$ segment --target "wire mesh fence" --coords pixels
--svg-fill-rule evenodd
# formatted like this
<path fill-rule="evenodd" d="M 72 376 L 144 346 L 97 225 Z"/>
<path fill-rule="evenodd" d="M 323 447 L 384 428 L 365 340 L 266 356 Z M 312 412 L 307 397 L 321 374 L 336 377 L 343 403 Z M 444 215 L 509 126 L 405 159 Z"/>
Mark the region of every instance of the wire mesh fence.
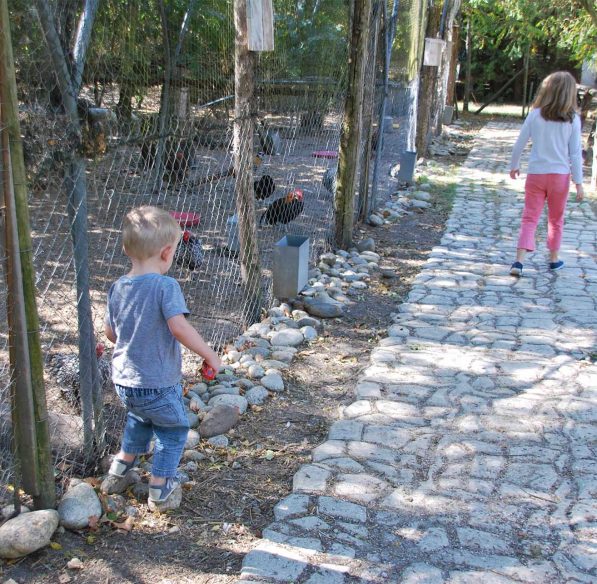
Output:
<path fill-rule="evenodd" d="M 110 381 L 110 349 L 104 346 L 103 334 L 106 297 L 111 283 L 130 269 L 123 250 L 119 231 L 128 209 L 152 204 L 172 212 L 184 232 L 170 274 L 180 282 L 195 327 L 220 351 L 273 302 L 273 246 L 287 234 L 309 237 L 311 260 L 333 245 L 338 154 L 348 88 L 351 23 L 350 3 L 345 0 L 274 0 L 274 51 L 240 53 L 237 3 L 230 0 L 157 0 L 151 3 L 91 0 L 82 7 L 68 0 L 8 0 L 10 15 L 31 229 L 37 306 L 54 473 L 59 486 L 72 476 L 94 471 L 104 454 L 116 448 L 125 414 Z M 375 202 L 374 162 L 383 144 L 384 126 L 398 120 L 400 150 L 414 147 L 417 71 L 411 61 L 421 55 L 420 41 L 422 0 L 408 0 L 400 17 L 397 0 L 372 1 L 364 63 L 363 98 L 357 166 L 355 218 L 365 218 Z M 0 502 L 7 501 L 19 480 L 12 454 L 11 399 L 6 288 L 0 288 Z M 389 87 L 388 120 L 383 120 L 388 30 L 396 18 L 404 20 L 400 35 L 415 48 L 399 63 Z M 188 351 L 183 357 L 183 373 L 187 379 L 197 378 L 199 359 Z M 5 279 L 7 262 L 0 261 L 0 275 Z"/>
<path fill-rule="evenodd" d="M 255 130 L 250 151 L 238 152 L 240 140 L 235 138 L 234 22 L 232 2 L 223 0 L 137 3 L 110 0 L 100 3 L 93 24 L 76 102 L 81 141 L 77 142 L 57 71 L 57 62 L 40 11 L 45 4 L 76 87 L 78 43 L 82 42 L 80 6 L 70 1 L 39 2 L 9 1 L 30 211 L 44 372 L 56 475 L 59 480 L 88 471 L 100 452 L 115 447 L 124 415 L 108 380 L 110 351 L 101 349 L 106 294 L 111 283 L 129 269 L 119 236 L 125 212 L 138 205 L 155 205 L 174 212 L 186 234 L 171 273 L 181 284 L 191 312 L 191 321 L 214 347 L 221 348 L 243 330 L 248 302 L 243 272 L 236 189 L 239 160 L 251 166 L 263 307 L 272 302 L 272 248 L 285 234 L 309 236 L 312 257 L 329 247 L 333 228 L 334 178 L 345 94 L 349 11 L 346 1 L 314 2 L 275 0 L 275 51 L 253 55 L 255 85 L 251 116 Z M 0 293 L 0 356 L 0 416 L 1 485 L 11 484 L 14 471 L 10 456 L 10 398 L 5 306 L 7 299 L 4 287 Z M 91 406 L 94 396 L 85 396 L 81 356 L 83 349 L 98 359 L 87 368 L 91 380 L 96 373 L 101 392 L 99 409 Z M 85 432 L 99 424 L 104 431 L 91 452 L 85 445 Z M 184 355 L 184 373 L 192 377 L 199 364 L 191 354 Z M 82 187 L 82 198 L 72 197 Z"/>

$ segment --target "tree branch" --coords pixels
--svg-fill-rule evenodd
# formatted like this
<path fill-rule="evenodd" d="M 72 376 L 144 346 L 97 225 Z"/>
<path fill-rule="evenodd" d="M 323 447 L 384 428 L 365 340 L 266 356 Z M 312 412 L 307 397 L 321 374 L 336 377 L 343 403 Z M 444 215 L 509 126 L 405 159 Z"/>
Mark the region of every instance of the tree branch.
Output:
<path fill-rule="evenodd" d="M 77 95 L 74 88 L 66 59 L 55 24 L 53 14 L 47 0 L 35 0 L 35 5 L 40 23 L 52 61 L 57 82 L 60 88 L 63 104 L 66 112 L 70 119 L 72 130 L 76 135 L 80 136 L 80 126 L 77 111 L 77 103 L 76 99 Z"/>
<path fill-rule="evenodd" d="M 79 20 L 74 46 L 73 57 L 73 77 L 72 84 L 76 95 L 78 95 L 81 86 L 86 54 L 90 42 L 93 25 L 99 4 L 99 0 L 86 0 L 84 8 Z"/>
<path fill-rule="evenodd" d="M 585 9 L 591 18 L 593 23 L 597 28 L 597 7 L 592 0 L 577 0 L 584 10 Z"/>

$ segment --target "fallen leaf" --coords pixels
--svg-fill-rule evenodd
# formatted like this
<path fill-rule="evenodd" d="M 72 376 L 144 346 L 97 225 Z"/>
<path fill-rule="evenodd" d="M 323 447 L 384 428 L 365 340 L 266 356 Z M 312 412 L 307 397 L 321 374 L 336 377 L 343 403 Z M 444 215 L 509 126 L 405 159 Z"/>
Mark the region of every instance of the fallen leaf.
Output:
<path fill-rule="evenodd" d="M 132 530 L 134 526 L 134 518 L 129 516 L 130 517 L 127 517 L 125 521 L 121 523 L 113 522 L 112 523 L 113 527 L 117 529 L 123 530 L 128 532 L 132 531 Z"/>
<path fill-rule="evenodd" d="M 88 520 L 89 528 L 92 530 L 97 530 L 98 528 L 99 517 L 95 515 L 91 515 L 93 516 L 89 516 Z"/>
<path fill-rule="evenodd" d="M 74 570 L 79 570 L 83 569 L 84 565 L 82 561 L 78 558 L 74 556 L 67 564 L 67 568 Z"/>
<path fill-rule="evenodd" d="M 62 545 L 56 542 L 52 541 L 49 544 L 52 549 L 58 551 L 58 550 L 62 550 Z"/>
<path fill-rule="evenodd" d="M 62 584 L 68 584 L 73 579 L 67 574 L 60 574 L 58 578 L 59 583 Z"/>

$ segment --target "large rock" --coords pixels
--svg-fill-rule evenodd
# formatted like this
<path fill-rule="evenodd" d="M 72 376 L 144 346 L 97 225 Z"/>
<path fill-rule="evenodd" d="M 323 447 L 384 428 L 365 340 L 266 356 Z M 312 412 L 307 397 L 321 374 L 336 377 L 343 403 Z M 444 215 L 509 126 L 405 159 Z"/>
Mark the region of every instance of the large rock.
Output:
<path fill-rule="evenodd" d="M 245 393 L 245 397 L 250 405 L 260 405 L 266 401 L 268 397 L 269 393 L 265 387 L 259 386 L 255 386 Z"/>
<path fill-rule="evenodd" d="M 21 514 L 3 524 L 0 528 L 0 557 L 7 559 L 13 559 L 25 556 L 48 545 L 52 536 L 59 525 L 60 519 L 59 513 L 54 510 L 41 510 Z"/>
<path fill-rule="evenodd" d="M 90 518 L 94 518 L 99 519 L 103 513 L 100 501 L 93 487 L 89 483 L 82 482 L 68 489 L 61 501 L 58 507 L 58 511 L 62 525 L 66 528 L 74 530 L 82 529 L 89 526 Z"/>
<path fill-rule="evenodd" d="M 239 413 L 242 414 L 245 412 L 248 406 L 247 400 L 243 396 L 237 395 L 219 395 L 211 398 L 207 405 L 211 406 L 226 405 L 238 408 Z"/>
<path fill-rule="evenodd" d="M 374 252 L 375 250 L 375 242 L 373 238 L 368 238 L 360 242 L 356 243 L 356 247 L 359 252 L 370 251 Z"/>
<path fill-rule="evenodd" d="M 305 310 L 310 314 L 321 318 L 335 318 L 343 315 L 343 309 L 341 304 L 324 300 L 317 298 L 305 298 L 304 303 Z"/>
<path fill-rule="evenodd" d="M 280 392 L 284 390 L 284 383 L 282 378 L 280 374 L 274 373 L 270 373 L 261 378 L 260 383 L 267 389 L 276 392 Z"/>
<path fill-rule="evenodd" d="M 229 405 L 222 404 L 216 406 L 206 414 L 199 427 L 200 434 L 203 438 L 207 438 L 223 434 L 229 430 L 237 424 L 240 417 L 239 408 Z"/>
<path fill-rule="evenodd" d="M 192 449 L 196 447 L 199 443 L 201 438 L 200 435 L 196 430 L 190 429 L 187 435 L 187 439 L 185 445 L 185 449 Z"/>
<path fill-rule="evenodd" d="M 271 344 L 275 346 L 296 346 L 300 344 L 304 341 L 304 337 L 300 331 L 296 329 L 285 329 L 274 333 L 271 337 Z"/>

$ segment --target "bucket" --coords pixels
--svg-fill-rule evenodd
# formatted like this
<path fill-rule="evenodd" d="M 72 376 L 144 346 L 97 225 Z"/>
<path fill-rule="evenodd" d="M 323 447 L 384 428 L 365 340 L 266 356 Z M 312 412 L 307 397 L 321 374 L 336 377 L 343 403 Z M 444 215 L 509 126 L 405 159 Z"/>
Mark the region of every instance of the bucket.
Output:
<path fill-rule="evenodd" d="M 400 167 L 397 178 L 401 182 L 405 182 L 411 184 L 413 181 L 414 170 L 416 162 L 417 157 L 417 153 L 414 151 L 404 151 L 401 156 L 400 161 Z"/>

